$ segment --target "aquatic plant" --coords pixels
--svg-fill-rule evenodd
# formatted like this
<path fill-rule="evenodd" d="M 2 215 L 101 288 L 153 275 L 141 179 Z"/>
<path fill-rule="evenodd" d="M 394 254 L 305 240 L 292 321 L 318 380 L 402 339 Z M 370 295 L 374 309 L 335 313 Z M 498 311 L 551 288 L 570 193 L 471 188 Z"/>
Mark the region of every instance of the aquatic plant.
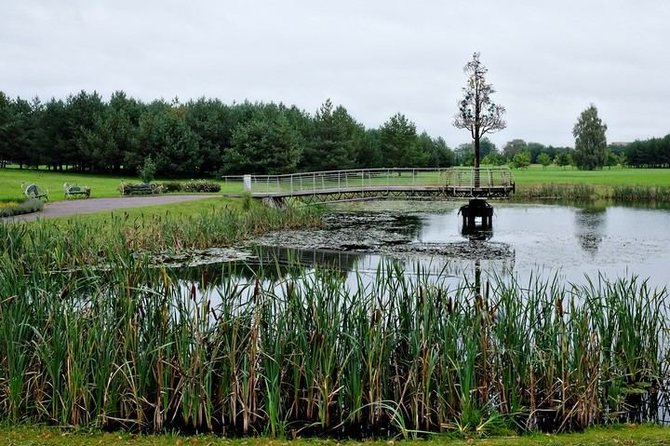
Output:
<path fill-rule="evenodd" d="M 175 253 L 202 248 L 228 246 L 256 235 L 273 230 L 321 225 L 321 209 L 312 207 L 272 209 L 261 206 L 251 206 L 245 210 L 232 207 L 214 207 L 199 214 L 185 216 L 180 214 L 167 212 L 157 215 L 132 217 L 124 213 L 111 214 L 108 218 L 91 220 L 75 218 L 63 220 L 44 220 L 36 222 L 0 225 L 0 239 L 7 241 L 0 248 L 0 255 L 33 269 L 59 270 L 106 263 L 108 258 L 144 253 Z"/>
<path fill-rule="evenodd" d="M 456 430 L 478 432 L 501 428 L 523 430 L 570 430 L 610 421 L 652 420 L 667 378 L 667 291 L 653 290 L 636 277 L 614 280 L 599 277 L 583 286 L 564 285 L 556 279 L 532 278 L 526 283 L 493 278 L 479 290 L 470 284 L 454 289 L 415 266 L 410 274 L 398 262 L 381 265 L 372 281 L 347 282 L 337 272 L 322 269 L 263 274 L 263 268 L 249 280 L 229 276 L 214 288 L 205 274 L 197 281 L 183 281 L 171 270 L 152 267 L 148 258 L 111 250 L 105 270 L 85 265 L 73 273 L 57 273 L 10 260 L 7 247 L 0 261 L 0 420 L 154 431 L 212 431 L 229 435 L 261 433 L 277 436 L 320 434 L 355 436 L 411 436 L 420 432 Z"/>

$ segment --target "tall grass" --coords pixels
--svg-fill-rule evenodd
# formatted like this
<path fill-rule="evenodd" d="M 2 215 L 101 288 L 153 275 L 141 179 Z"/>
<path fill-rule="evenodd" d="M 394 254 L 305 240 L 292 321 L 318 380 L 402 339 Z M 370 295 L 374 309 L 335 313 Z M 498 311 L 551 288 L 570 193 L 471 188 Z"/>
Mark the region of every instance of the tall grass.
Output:
<path fill-rule="evenodd" d="M 248 209 L 226 208 L 212 208 L 200 214 L 186 215 L 166 213 L 156 215 L 131 217 L 127 214 L 113 214 L 105 220 L 72 219 L 59 221 L 45 220 L 29 223 L 0 224 L 0 238 L 6 242 L 0 246 L 0 255 L 31 267 L 42 267 L 52 270 L 69 269 L 106 262 L 108 258 L 126 257 L 130 254 L 151 253 L 173 253 L 218 246 L 229 246 L 240 241 L 267 231 L 321 225 L 321 211 L 313 207 L 274 209 L 258 206 L 253 206 Z"/>
<path fill-rule="evenodd" d="M 107 269 L 83 266 L 74 273 L 54 273 L 0 257 L 0 420 L 155 431 L 177 430 L 239 434 L 266 433 L 273 436 L 314 433 L 354 435 L 410 435 L 420 431 L 470 430 L 480 432 L 501 425 L 524 430 L 569 430 L 614 420 L 638 420 L 654 418 L 653 405 L 667 378 L 667 292 L 653 290 L 635 277 L 610 282 L 600 277 L 584 286 L 563 286 L 556 280 L 532 279 L 526 284 L 494 280 L 481 293 L 469 286 L 452 290 L 417 268 L 415 277 L 393 262 L 380 267 L 374 280 L 350 288 L 340 275 L 327 270 L 304 271 L 273 280 L 258 276 L 248 281 L 231 277 L 215 288 L 207 287 L 207 279 L 184 283 L 172 271 L 153 267 L 147 258 L 119 254 L 108 258 Z"/>
<path fill-rule="evenodd" d="M 546 183 L 533 185 L 521 185 L 517 187 L 515 198 L 523 200 L 547 199 L 570 200 L 585 201 L 602 199 L 625 203 L 632 202 L 655 203 L 670 203 L 670 187 L 664 186 L 615 185 L 610 186 L 601 184 L 595 185 L 577 183 L 571 184 Z"/>

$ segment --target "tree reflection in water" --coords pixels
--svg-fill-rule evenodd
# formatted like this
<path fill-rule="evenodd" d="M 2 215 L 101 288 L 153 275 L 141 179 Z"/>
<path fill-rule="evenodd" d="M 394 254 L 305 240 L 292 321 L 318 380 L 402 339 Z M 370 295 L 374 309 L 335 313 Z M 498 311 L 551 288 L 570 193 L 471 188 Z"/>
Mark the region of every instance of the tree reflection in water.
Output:
<path fill-rule="evenodd" d="M 577 209 L 575 213 L 575 235 L 584 251 L 592 255 L 596 254 L 606 231 L 606 207 L 589 207 Z"/>

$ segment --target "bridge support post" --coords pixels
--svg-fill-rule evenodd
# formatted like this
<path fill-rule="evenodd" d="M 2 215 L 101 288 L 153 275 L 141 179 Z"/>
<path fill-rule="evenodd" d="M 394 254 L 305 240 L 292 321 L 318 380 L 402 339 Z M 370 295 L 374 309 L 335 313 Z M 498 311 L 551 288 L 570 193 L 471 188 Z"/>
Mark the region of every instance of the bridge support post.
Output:
<path fill-rule="evenodd" d="M 470 199 L 468 204 L 461 207 L 459 212 L 462 216 L 463 221 L 462 230 L 465 233 L 471 233 L 477 231 L 486 231 L 492 229 L 492 225 L 493 207 L 483 199 L 478 198 Z"/>

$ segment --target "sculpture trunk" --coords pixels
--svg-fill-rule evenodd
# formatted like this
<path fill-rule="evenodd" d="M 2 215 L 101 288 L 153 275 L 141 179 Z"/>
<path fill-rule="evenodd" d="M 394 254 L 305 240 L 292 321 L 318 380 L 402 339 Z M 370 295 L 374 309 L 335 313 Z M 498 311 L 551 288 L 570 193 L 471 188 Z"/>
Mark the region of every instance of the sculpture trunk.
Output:
<path fill-rule="evenodd" d="M 480 185 L 480 139 L 477 134 L 474 140 L 474 187 L 479 189 Z"/>

